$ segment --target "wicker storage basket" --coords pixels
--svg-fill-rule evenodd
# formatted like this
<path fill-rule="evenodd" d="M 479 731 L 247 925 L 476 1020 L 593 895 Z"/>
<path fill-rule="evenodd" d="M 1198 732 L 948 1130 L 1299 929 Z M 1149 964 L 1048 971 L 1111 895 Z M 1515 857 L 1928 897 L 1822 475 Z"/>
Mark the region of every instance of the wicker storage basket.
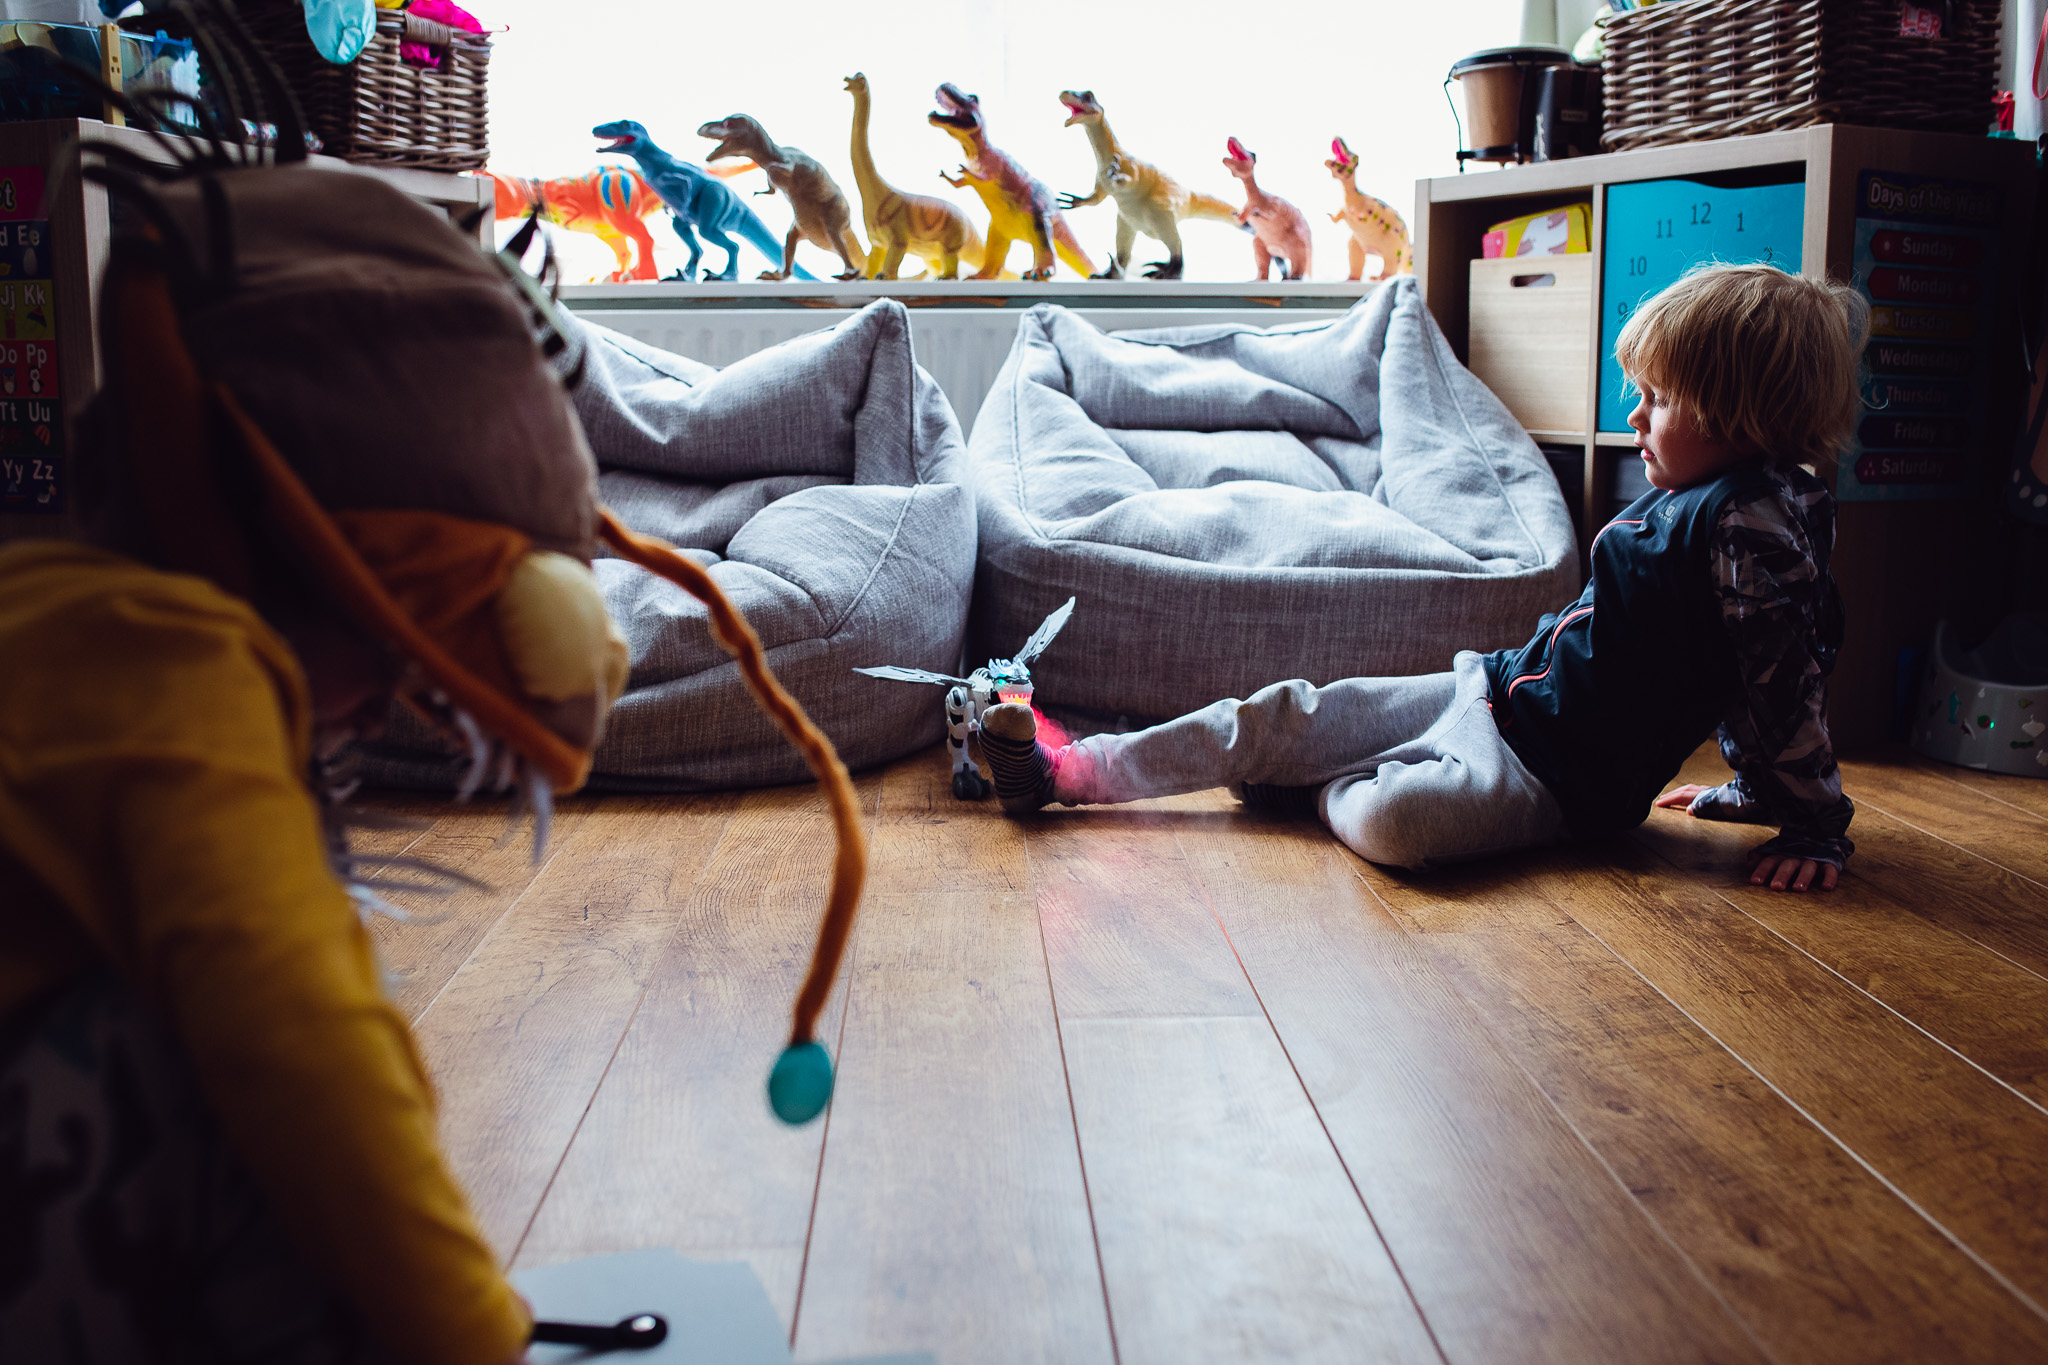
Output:
<path fill-rule="evenodd" d="M 284 75 L 326 153 L 352 162 L 453 172 L 481 169 L 487 161 L 487 77 L 490 42 L 486 35 L 461 31 L 399 11 L 378 9 L 376 34 L 355 62 L 341 67 L 323 60 L 309 38 L 301 0 L 241 0 L 237 7 L 259 47 Z M 436 70 L 405 63 L 400 56 L 400 41 L 423 43 L 441 58 Z"/>
<path fill-rule="evenodd" d="M 1934 0 L 1933 11 L 1947 14 L 1941 38 L 1904 35 L 1899 0 L 1679 0 L 1615 15 L 1606 27 L 1604 73 L 1606 120 L 1603 148 L 1616 151 L 1836 122 L 1937 132 L 1985 133 L 1992 120 L 2000 18 L 1998 0 Z"/>

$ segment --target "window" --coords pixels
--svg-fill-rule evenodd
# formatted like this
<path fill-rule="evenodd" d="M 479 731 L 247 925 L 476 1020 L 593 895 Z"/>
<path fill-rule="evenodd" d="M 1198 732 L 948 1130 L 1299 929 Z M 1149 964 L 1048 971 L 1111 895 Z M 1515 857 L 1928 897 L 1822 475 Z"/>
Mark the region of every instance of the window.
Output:
<path fill-rule="evenodd" d="M 1083 130 L 1063 127 L 1062 89 L 1093 89 L 1124 147 L 1196 190 L 1242 205 L 1240 187 L 1220 163 L 1231 135 L 1257 154 L 1260 186 L 1299 205 L 1314 231 L 1314 278 L 1344 279 L 1348 232 L 1329 218 L 1343 200 L 1324 163 L 1338 135 L 1360 156 L 1359 189 L 1388 201 L 1411 223 L 1414 180 L 1454 172 L 1458 133 L 1441 87 L 1450 62 L 1477 49 L 1515 41 L 1521 0 L 1482 0 L 1457 7 L 1423 3 L 1271 4 L 1256 0 L 1022 5 L 963 0 L 897 8 L 796 1 L 754 12 L 629 0 L 571 6 L 530 0 L 482 0 L 474 10 L 497 34 L 491 87 L 493 170 L 541 177 L 577 173 L 598 163 L 591 125 L 632 117 L 673 154 L 697 162 L 712 145 L 695 135 L 700 123 L 740 111 L 759 119 L 772 137 L 818 156 L 849 195 L 858 231 L 861 207 L 848 153 L 852 102 L 842 78 L 864 70 L 873 92 L 872 149 L 880 173 L 899 189 L 953 198 L 985 225 L 979 199 L 939 180 L 959 164 L 958 144 L 926 122 L 935 85 L 948 80 L 981 97 L 992 140 L 1058 193 L 1091 191 L 1095 165 Z M 1188 279 L 1234 281 L 1252 278 L 1250 239 L 1227 223 L 1185 223 Z M 610 251 L 585 233 L 557 233 L 567 280 L 600 278 L 613 267 Z M 1107 203 L 1068 215 L 1083 248 L 1102 265 L 1115 245 L 1115 210 Z M 781 197 L 751 197 L 766 181 L 758 172 L 731 181 L 779 237 L 791 219 Z M 664 216 L 652 224 L 662 274 L 678 270 L 686 256 Z M 798 260 L 821 277 L 837 272 L 837 259 L 804 245 Z M 1140 237 L 1133 265 L 1162 258 L 1158 243 Z M 766 263 L 743 247 L 739 278 L 752 279 Z M 1012 249 L 1012 269 L 1027 261 L 1022 246 Z"/>

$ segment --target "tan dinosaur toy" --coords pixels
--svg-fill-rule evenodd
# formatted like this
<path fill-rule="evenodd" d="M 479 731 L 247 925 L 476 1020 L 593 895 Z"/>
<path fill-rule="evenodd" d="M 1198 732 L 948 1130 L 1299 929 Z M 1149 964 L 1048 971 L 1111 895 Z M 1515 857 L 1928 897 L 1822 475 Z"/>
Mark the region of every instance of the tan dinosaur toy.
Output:
<path fill-rule="evenodd" d="M 991 214 L 986 255 L 976 279 L 996 278 L 1013 240 L 1023 240 L 1033 248 L 1033 265 L 1022 277 L 1028 280 L 1048 280 L 1055 270 L 1055 255 L 1085 278 L 1093 277 L 1096 270 L 1054 202 L 1052 192 L 1013 159 L 988 143 L 978 98 L 949 83 L 938 86 L 934 98 L 939 107 L 927 120 L 959 141 L 967 157 L 957 178 L 940 174 L 950 185 L 975 188 Z"/>
<path fill-rule="evenodd" d="M 1388 203 L 1357 190 L 1355 178 L 1360 161 L 1340 136 L 1332 141 L 1333 158 L 1324 163 L 1344 189 L 1344 209 L 1330 216 L 1332 221 L 1345 224 L 1353 236 L 1349 246 L 1350 281 L 1361 280 L 1367 254 L 1378 255 L 1382 267 L 1375 280 L 1412 272 L 1412 248 L 1404 220 Z"/>
<path fill-rule="evenodd" d="M 769 194 L 779 190 L 791 203 L 794 220 L 786 236 L 781 271 L 763 272 L 761 279 L 790 279 L 794 273 L 796 247 L 802 239 L 840 256 L 847 270 L 834 278 L 847 280 L 864 277 L 867 254 L 851 227 L 851 211 L 845 196 L 824 166 L 798 148 L 775 143 L 758 121 L 742 113 L 701 125 L 697 135 L 718 142 L 706 161 L 739 156 L 765 172 L 770 184 Z"/>
<path fill-rule="evenodd" d="M 1151 164 L 1128 155 L 1107 124 L 1104 110 L 1092 91 L 1069 91 L 1059 97 L 1070 113 L 1065 126 L 1082 125 L 1097 159 L 1097 179 L 1091 195 L 1060 195 L 1060 207 L 1067 210 L 1099 204 L 1106 196 L 1114 199 L 1119 214 L 1115 254 L 1108 268 L 1094 278 L 1122 279 L 1129 266 L 1135 239 L 1139 232 L 1161 241 L 1169 252 L 1167 261 L 1150 263 L 1143 273 L 1150 279 L 1181 279 L 1184 271 L 1182 242 L 1177 228 L 1180 220 L 1196 217 L 1235 223 L 1238 212 L 1223 199 L 1191 192 Z"/>
<path fill-rule="evenodd" d="M 1254 233 L 1254 254 L 1260 282 L 1269 278 L 1272 261 L 1277 258 L 1281 263 L 1284 280 L 1306 279 L 1311 268 L 1312 246 L 1308 222 L 1302 212 L 1289 201 L 1259 189 L 1255 179 L 1256 156 L 1234 137 L 1227 139 L 1227 154 L 1222 164 L 1245 185 L 1246 204 L 1235 216 L 1237 222 L 1249 225 Z"/>
<path fill-rule="evenodd" d="M 851 155 L 870 245 L 865 271 L 866 278 L 896 279 L 901 261 L 907 252 L 924 260 L 940 279 L 957 279 L 962 262 L 971 270 L 981 269 L 986 254 L 980 234 L 962 210 L 941 198 L 904 193 L 883 180 L 876 168 L 869 148 L 870 91 L 864 73 L 845 78 L 845 87 L 854 98 Z"/>

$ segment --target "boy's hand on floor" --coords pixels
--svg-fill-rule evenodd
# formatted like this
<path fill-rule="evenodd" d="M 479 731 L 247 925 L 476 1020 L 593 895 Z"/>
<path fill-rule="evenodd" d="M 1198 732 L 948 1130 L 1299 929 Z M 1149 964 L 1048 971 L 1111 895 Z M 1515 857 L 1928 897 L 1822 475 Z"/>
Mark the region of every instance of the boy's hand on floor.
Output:
<path fill-rule="evenodd" d="M 1660 808 L 1687 808 L 1701 793 L 1711 789 L 1699 784 L 1684 784 L 1656 798 L 1654 805 Z"/>
<path fill-rule="evenodd" d="M 1835 866 L 1810 859 L 1803 860 L 1796 857 L 1767 857 L 1752 853 L 1752 870 L 1749 878 L 1753 885 L 1768 885 L 1771 890 L 1803 892 L 1813 889 L 1832 891 L 1837 885 L 1839 871 Z"/>

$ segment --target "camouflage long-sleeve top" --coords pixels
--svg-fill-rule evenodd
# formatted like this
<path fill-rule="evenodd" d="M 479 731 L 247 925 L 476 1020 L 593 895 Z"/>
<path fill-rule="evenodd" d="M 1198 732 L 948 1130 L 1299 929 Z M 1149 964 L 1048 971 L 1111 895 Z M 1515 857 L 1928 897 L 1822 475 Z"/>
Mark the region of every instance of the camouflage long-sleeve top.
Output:
<path fill-rule="evenodd" d="M 1844 793 L 1825 722 L 1826 683 L 1842 639 L 1842 605 L 1829 569 L 1835 526 L 1833 499 L 1819 480 L 1799 467 L 1769 471 L 1772 491 L 1728 502 L 1716 521 L 1711 543 L 1711 573 L 1725 625 L 1735 645 L 1741 676 L 1741 698 L 1719 727 L 1719 746 L 1735 777 L 1695 797 L 1689 812 L 1703 818 L 1777 825 L 1781 832 L 1762 846 L 1762 854 L 1810 859 L 1840 868 L 1855 846 L 1846 833 L 1854 808 Z"/>

